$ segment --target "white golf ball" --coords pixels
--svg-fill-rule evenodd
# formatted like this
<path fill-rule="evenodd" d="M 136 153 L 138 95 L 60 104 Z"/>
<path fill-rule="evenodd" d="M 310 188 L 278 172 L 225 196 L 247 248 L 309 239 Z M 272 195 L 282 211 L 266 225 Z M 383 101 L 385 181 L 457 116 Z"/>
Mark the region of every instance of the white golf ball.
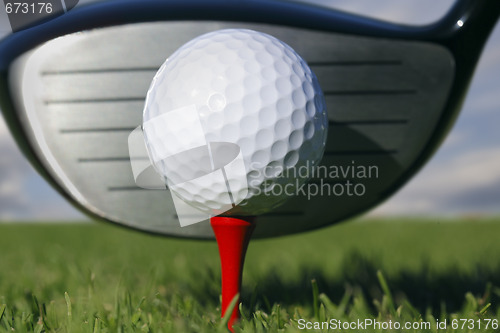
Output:
<path fill-rule="evenodd" d="M 227 29 L 204 34 L 185 44 L 169 57 L 158 71 L 148 91 L 143 115 L 145 140 L 151 159 L 170 187 L 175 187 L 175 194 L 187 203 L 201 209 L 207 208 L 216 211 L 226 203 L 228 187 L 232 193 L 232 199 L 241 198 L 226 215 L 255 215 L 264 213 L 280 205 L 306 181 L 307 172 L 290 172 L 302 168 L 310 169 L 318 164 L 323 154 L 327 132 L 328 122 L 324 97 L 316 77 L 304 60 L 287 44 L 267 34 L 246 29 Z M 189 182 L 194 178 L 203 176 L 223 166 L 206 162 L 207 157 L 222 156 L 216 164 L 221 164 L 229 156 L 237 158 L 239 148 L 241 162 L 232 177 L 225 169 L 226 178 L 206 177 L 203 182 Z M 145 126 L 163 115 L 172 115 L 166 122 L 157 121 L 155 126 Z M 202 148 L 203 141 L 209 145 L 217 143 L 207 155 L 207 149 Z"/>

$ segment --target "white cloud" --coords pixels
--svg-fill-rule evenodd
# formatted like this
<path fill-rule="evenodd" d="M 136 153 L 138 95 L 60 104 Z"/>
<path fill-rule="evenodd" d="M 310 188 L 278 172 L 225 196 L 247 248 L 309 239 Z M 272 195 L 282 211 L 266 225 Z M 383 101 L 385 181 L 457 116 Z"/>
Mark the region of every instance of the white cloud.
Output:
<path fill-rule="evenodd" d="M 460 131 L 451 131 L 453 132 L 449 133 L 442 145 L 440 149 L 443 150 L 453 149 L 459 147 L 466 141 L 471 138 L 470 137 L 465 131 L 458 132 Z"/>
<path fill-rule="evenodd" d="M 500 73 L 500 24 L 498 24 L 491 35 L 487 45 L 484 49 L 473 78 L 469 92 L 469 95 L 465 102 L 464 108 L 469 108 L 474 110 L 474 114 L 478 113 L 490 113 L 500 111 L 500 84 L 498 80 Z"/>
<path fill-rule="evenodd" d="M 27 205 L 28 201 L 23 188 L 26 181 L 26 176 L 29 171 L 29 167 L 26 162 L 15 149 L 13 141 L 7 129 L 3 119 L 0 120 L 0 156 L 3 156 L 0 160 L 0 218 L 8 218 L 13 216 Z"/>
<path fill-rule="evenodd" d="M 40 178 L 22 155 L 11 136 L 2 117 L 0 117 L 0 156 L 3 156 L 0 160 L 0 220 L 27 219 L 44 219 L 48 220 L 74 218 L 83 218 L 80 214 L 60 197 L 47 183 Z"/>
<path fill-rule="evenodd" d="M 392 214 L 398 215 L 415 214 L 429 214 L 478 212 L 476 211 L 500 212 L 500 174 L 500 147 L 467 152 L 441 163 L 436 163 L 429 165 L 392 199 L 372 212 L 373 215 Z"/>
<path fill-rule="evenodd" d="M 488 90 L 478 92 L 472 97 L 467 101 L 467 106 L 471 108 L 476 112 L 485 113 L 491 113 L 495 112 L 495 113 L 499 112 L 500 108 L 500 97 L 499 99 L 500 91 L 500 83 L 499 85 Z M 496 73 L 500 73 L 500 69 Z"/>
<path fill-rule="evenodd" d="M 481 75 L 486 75 L 490 74 L 493 75 L 492 71 L 498 70 L 500 66 L 498 59 L 500 59 L 500 43 L 498 43 L 498 37 L 500 34 L 500 23 L 497 23 L 491 34 L 489 39 L 486 44 L 480 59 L 477 70 L 476 74 Z M 494 76 L 498 78 L 498 75 Z"/>

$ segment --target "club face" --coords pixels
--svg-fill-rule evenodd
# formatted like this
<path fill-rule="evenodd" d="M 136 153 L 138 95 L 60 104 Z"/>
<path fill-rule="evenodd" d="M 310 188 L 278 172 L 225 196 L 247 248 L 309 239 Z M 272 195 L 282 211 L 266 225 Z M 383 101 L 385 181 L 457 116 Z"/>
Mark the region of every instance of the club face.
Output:
<path fill-rule="evenodd" d="M 142 22 L 122 22 L 118 25 L 65 34 L 56 39 L 51 38 L 3 59 L 4 67 L 2 109 L 20 145 L 37 169 L 62 193 L 84 211 L 98 218 L 145 231 L 180 237 L 211 238 L 213 234 L 208 223 L 203 222 L 184 228 L 180 227 L 169 191 L 143 190 L 134 184 L 127 147 L 127 137 L 134 128 L 141 124 L 144 99 L 151 80 L 160 64 L 181 45 L 202 33 L 225 28 L 247 28 L 271 34 L 289 44 L 306 60 L 318 77 L 326 98 L 330 124 L 328 141 L 322 163 L 324 172 L 310 180 L 312 185 L 275 210 L 260 217 L 254 237 L 269 237 L 299 232 L 331 224 L 374 207 L 407 181 L 430 155 L 453 120 L 473 69 L 475 58 L 463 60 L 454 51 L 455 35 L 460 34 L 444 25 L 433 33 L 422 29 L 405 29 L 331 12 L 332 20 L 338 18 L 330 29 L 322 25 L 323 13 L 317 18 L 318 28 L 265 22 L 266 4 L 247 9 L 245 20 L 229 20 L 238 16 L 227 2 L 228 18 L 215 20 L 221 13 L 201 19 L 183 19 L 175 16 L 161 20 L 147 18 Z M 333 175 L 331 166 L 346 167 L 360 166 L 372 172 L 370 177 L 357 174 Z M 347 181 L 364 184 L 364 195 L 337 194 Z M 306 7 L 294 6 L 285 10 L 287 19 L 303 17 Z M 461 15 L 475 13 L 467 6 L 463 7 Z M 75 15 L 91 15 L 92 9 L 82 14 L 75 8 Z M 251 12 L 258 9 L 260 15 L 253 20 Z M 317 15 L 317 8 L 307 15 Z M 479 56 L 481 43 L 475 51 Z M 312 193 L 321 190 L 328 193 Z"/>

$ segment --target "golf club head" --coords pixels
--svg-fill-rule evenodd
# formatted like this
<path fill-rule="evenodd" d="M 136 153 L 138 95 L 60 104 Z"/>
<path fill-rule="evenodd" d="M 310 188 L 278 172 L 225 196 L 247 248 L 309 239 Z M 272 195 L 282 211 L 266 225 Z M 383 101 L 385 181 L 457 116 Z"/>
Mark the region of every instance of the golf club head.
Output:
<path fill-rule="evenodd" d="M 141 123 L 145 96 L 154 74 L 165 59 L 184 43 L 204 33 L 224 28 L 247 28 L 270 34 L 290 45 L 306 60 L 317 76 L 325 96 L 329 118 L 329 132 L 322 164 L 326 173 L 314 175 L 305 191 L 294 196 L 285 204 L 259 218 L 254 237 L 270 237 L 300 232 L 333 224 L 373 208 L 394 193 L 420 169 L 437 148 L 456 118 L 483 46 L 499 15 L 500 2 L 496 0 L 459 0 L 444 18 L 432 25 L 415 27 L 392 24 L 306 4 L 264 0 L 248 1 L 186 1 L 116 1 L 100 2 L 77 8 L 50 21 L 10 35 L 0 43 L 0 96 L 2 112 L 20 148 L 42 176 L 80 210 L 95 218 L 148 232 L 179 237 L 214 238 L 208 221 L 181 229 L 169 190 L 145 190 L 135 185 L 126 138 Z M 364 195 L 348 195 L 345 190 L 348 183 L 363 183 Z M 360 166 L 375 173 L 365 177 L 350 171 Z M 331 190 L 337 183 L 344 193 L 311 193 L 312 190 Z M 327 174 L 340 169 L 337 175 Z"/>

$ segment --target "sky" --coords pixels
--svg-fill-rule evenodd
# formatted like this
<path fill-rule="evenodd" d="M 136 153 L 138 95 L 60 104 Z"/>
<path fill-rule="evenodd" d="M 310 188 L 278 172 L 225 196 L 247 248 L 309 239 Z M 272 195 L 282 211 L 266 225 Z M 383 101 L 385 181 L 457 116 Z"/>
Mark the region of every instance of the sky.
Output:
<path fill-rule="evenodd" d="M 500 123 L 500 84 L 498 80 L 500 76 L 500 25 L 496 26 L 485 48 L 460 115 L 449 135 L 437 152 L 422 170 L 394 196 L 372 211 L 370 215 L 426 215 L 453 216 L 457 215 L 500 214 L 500 131 L 496 128 Z M 78 220 L 86 218 L 73 208 L 38 175 L 21 154 L 0 115 L 0 199 L 0 220 Z M 346 0 L 329 1 L 319 0 L 311 0 L 316 3 L 371 16 L 376 18 L 409 24 L 424 24 L 434 21 L 443 15 L 453 2 L 452 0 Z M 8 34 L 10 30 L 5 12 L 0 9 L 0 35 Z"/>

